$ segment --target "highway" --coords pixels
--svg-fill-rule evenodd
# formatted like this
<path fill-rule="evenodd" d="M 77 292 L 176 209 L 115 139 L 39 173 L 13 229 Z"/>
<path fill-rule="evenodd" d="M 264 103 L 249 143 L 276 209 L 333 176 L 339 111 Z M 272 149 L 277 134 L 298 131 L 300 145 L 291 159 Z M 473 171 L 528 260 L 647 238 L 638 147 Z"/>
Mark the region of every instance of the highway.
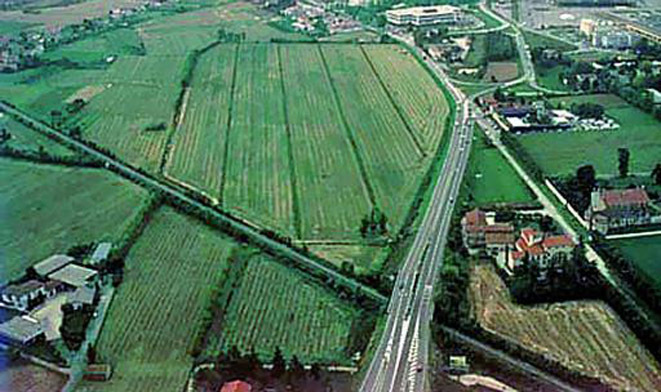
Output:
<path fill-rule="evenodd" d="M 470 117 L 470 99 L 448 82 L 447 75 L 434 63 L 427 60 L 427 64 L 448 88 L 457 104 L 457 114 L 454 126 L 446 132 L 452 132 L 447 153 L 443 166 L 434 186 L 430 201 L 410 250 L 400 268 L 388 308 L 386 326 L 378 346 L 360 388 L 360 392 L 393 391 L 411 391 L 423 389 L 426 383 L 427 351 L 430 331 L 429 325 L 433 312 L 433 296 L 435 279 L 442 261 L 442 256 L 454 204 L 468 160 L 472 138 L 472 123 Z M 406 38 L 397 36 L 398 40 L 403 40 L 412 47 Z M 422 58 L 426 57 L 421 51 L 417 52 Z"/>
<path fill-rule="evenodd" d="M 114 158 L 58 130 L 51 127 L 0 100 L 0 111 L 5 112 L 28 123 L 32 128 L 53 138 L 104 163 L 105 167 L 140 185 L 153 190 L 159 191 L 168 196 L 177 200 L 182 203 L 207 214 L 228 227 L 248 237 L 256 244 L 286 257 L 297 264 L 325 275 L 331 278 L 336 282 L 352 289 L 356 289 L 378 303 L 387 303 L 387 298 L 373 289 L 332 269 L 284 244 L 264 235 L 254 228 L 223 213 L 211 206 L 203 203 L 189 196 L 182 191 L 164 181 L 153 178 L 134 169 Z"/>

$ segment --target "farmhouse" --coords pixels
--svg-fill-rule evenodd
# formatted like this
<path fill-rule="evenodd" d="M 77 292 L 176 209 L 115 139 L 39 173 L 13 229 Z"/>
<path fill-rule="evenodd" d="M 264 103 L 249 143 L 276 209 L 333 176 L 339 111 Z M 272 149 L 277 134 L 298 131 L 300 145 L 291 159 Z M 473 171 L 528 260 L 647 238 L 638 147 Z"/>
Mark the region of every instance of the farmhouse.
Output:
<path fill-rule="evenodd" d="M 661 217 L 652 206 L 650 199 L 646 191 L 641 188 L 633 188 L 635 189 L 617 190 L 604 190 L 602 189 L 592 192 L 590 205 L 584 214 L 592 229 L 603 234 L 615 229 L 624 229 L 630 227 L 645 225 L 655 223 L 661 223 Z"/>
<path fill-rule="evenodd" d="M 17 316 L 4 323 L 0 324 L 0 340 L 4 343 L 25 346 L 29 345 L 41 339 L 45 339 L 45 334 L 41 325 L 38 321 L 27 316 Z"/>
<path fill-rule="evenodd" d="M 47 278 L 61 282 L 73 288 L 79 288 L 91 283 L 94 283 L 98 277 L 98 271 L 75 264 L 70 264 L 49 275 Z"/>
<path fill-rule="evenodd" d="M 51 281 L 44 283 L 37 280 L 29 280 L 18 284 L 13 284 L 5 287 L 2 291 L 1 297 L 2 305 L 22 311 L 26 311 L 31 309 L 41 303 L 44 299 L 53 297 L 61 288 L 61 283 Z"/>
<path fill-rule="evenodd" d="M 543 270 L 558 264 L 571 260 L 573 251 L 576 247 L 574 240 L 568 234 L 556 235 L 547 235 L 532 228 L 525 228 L 521 230 L 520 237 L 515 244 L 515 249 L 509 253 L 508 262 L 508 266 L 511 270 L 524 264 L 524 262 L 533 263 L 538 267 Z M 544 279 L 546 275 L 542 273 L 539 279 Z"/>
<path fill-rule="evenodd" d="M 404 26 L 410 25 L 417 26 L 429 25 L 445 23 L 456 23 L 460 21 L 461 13 L 460 9 L 456 7 L 448 5 L 442 5 L 438 6 L 424 6 L 404 8 L 394 9 L 386 11 L 386 20 L 393 25 Z"/>
<path fill-rule="evenodd" d="M 74 260 L 72 257 L 65 255 L 53 255 L 35 265 L 34 269 L 37 274 L 42 277 L 45 277 L 70 263 Z"/>
<path fill-rule="evenodd" d="M 514 227 L 509 223 L 498 223 L 494 222 L 493 216 L 478 209 L 475 209 L 465 214 L 461 221 L 462 231 L 462 238 L 464 245 L 470 254 L 476 254 L 483 250 L 489 255 L 495 257 L 501 252 L 505 251 L 514 244 Z"/>

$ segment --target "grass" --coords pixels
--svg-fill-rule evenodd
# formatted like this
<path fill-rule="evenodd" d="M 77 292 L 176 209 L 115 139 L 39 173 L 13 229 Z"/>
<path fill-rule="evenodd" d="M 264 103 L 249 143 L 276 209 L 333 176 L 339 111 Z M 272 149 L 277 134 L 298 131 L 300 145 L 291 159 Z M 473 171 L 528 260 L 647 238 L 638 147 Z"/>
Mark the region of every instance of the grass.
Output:
<path fill-rule="evenodd" d="M 26 30 L 37 25 L 34 23 L 22 22 L 18 20 L 0 20 L 0 36 L 10 34 L 15 34 L 21 31 Z"/>
<path fill-rule="evenodd" d="M 537 80 L 540 86 L 549 89 L 559 91 L 564 91 L 568 92 L 571 91 L 571 88 L 561 82 L 560 78 L 560 74 L 564 71 L 564 66 L 556 66 L 552 68 L 543 68 L 535 65 L 535 72 Z"/>
<path fill-rule="evenodd" d="M 394 229 L 401 224 L 421 178 L 441 140 L 448 104 L 431 77 L 409 54 L 394 46 L 374 45 L 242 44 L 237 48 L 233 45 L 221 45 L 204 54 L 196 70 L 182 125 L 175 131 L 173 152 L 166 166 L 168 174 L 220 200 L 225 208 L 250 221 L 304 241 L 362 241 L 358 229 L 362 218 L 376 205 L 386 212 Z"/>
<path fill-rule="evenodd" d="M 15 149 L 25 151 L 38 152 L 41 147 L 51 155 L 64 157 L 77 155 L 75 152 L 20 123 L 7 116 L 0 115 L 0 127 L 4 126 L 11 135 L 11 139 L 5 142 L 6 145 Z"/>
<path fill-rule="evenodd" d="M 512 303 L 507 288 L 491 266 L 482 265 L 475 268 L 471 278 L 471 293 L 476 317 L 482 327 L 497 334 L 514 340 L 528 349 L 550 357 L 572 370 L 600 379 L 604 383 L 617 390 L 629 390 L 654 391 L 659 387 L 659 365 L 651 355 L 640 343 L 632 332 L 610 307 L 601 302 L 585 301 L 530 307 L 525 307 Z"/>
<path fill-rule="evenodd" d="M 591 102 L 605 104 L 606 115 L 615 119 L 620 125 L 619 129 L 612 131 L 541 133 L 519 136 L 519 140 L 546 174 L 552 176 L 573 174 L 580 165 L 593 164 L 598 175 L 614 175 L 618 173 L 617 149 L 621 147 L 627 148 L 631 151 L 630 173 L 649 173 L 657 162 L 661 148 L 661 129 L 658 120 L 612 95 L 593 95 L 580 97 L 558 98 L 551 101 L 557 103 L 562 102 L 567 106 L 575 102 Z"/>
<path fill-rule="evenodd" d="M 621 251 L 626 258 L 633 261 L 644 274 L 654 281 L 657 285 L 661 287 L 661 264 L 659 264 L 659 254 L 661 254 L 661 238 L 657 236 L 617 240 L 614 243 Z"/>
<path fill-rule="evenodd" d="M 534 195 L 521 179 L 516 172 L 495 147 L 488 144 L 486 136 L 478 129 L 474 134 L 476 139 L 473 143 L 465 183 L 469 190 L 471 199 L 479 206 L 500 203 L 526 203 L 535 201 Z"/>
<path fill-rule="evenodd" d="M 120 28 L 98 35 L 66 45 L 58 47 L 54 50 L 45 52 L 42 60 L 51 61 L 55 61 L 65 59 L 79 63 L 104 63 L 107 57 L 112 56 L 131 55 L 141 51 L 142 42 L 135 29 L 129 28 Z"/>
<path fill-rule="evenodd" d="M 334 294 L 321 287 L 308 283 L 299 274 L 262 256 L 251 258 L 226 311 L 221 334 L 213 338 L 208 349 L 212 357 L 220 350 L 225 350 L 235 344 L 243 353 L 253 348 L 263 360 L 270 361 L 276 347 L 280 347 L 287 359 L 295 355 L 305 363 L 342 363 L 349 364 L 349 356 L 345 351 L 349 343 L 352 320 L 357 314 L 355 309 L 337 299 Z"/>
<path fill-rule="evenodd" d="M 97 353 L 101 361 L 111 363 L 114 368 L 112 380 L 104 383 L 83 383 L 85 390 L 119 391 L 136 390 L 182 390 L 194 360 L 188 353 L 198 332 L 202 326 L 202 316 L 212 291 L 220 282 L 223 268 L 233 246 L 233 242 L 200 223 L 169 209 L 160 209 L 152 218 L 150 223 L 129 253 L 125 262 L 124 281 L 116 292 L 97 344 Z"/>
<path fill-rule="evenodd" d="M 140 209 L 147 199 L 146 192 L 134 185 L 107 172 L 96 170 L 39 165 L 0 158 L 0 208 L 3 223 L 0 227 L 0 247 L 3 251 L 0 257 L 0 263 L 3 267 L 1 281 L 17 278 L 28 267 L 55 253 L 64 253 L 73 245 L 104 240 L 116 242 L 122 237 L 125 231 L 138 217 Z"/>
<path fill-rule="evenodd" d="M 528 45 L 532 48 L 540 47 L 557 50 L 561 52 L 565 52 L 575 50 L 579 48 L 575 45 L 570 44 L 558 39 L 553 38 L 549 36 L 536 33 L 527 29 L 523 29 L 522 31 L 525 40 Z"/>

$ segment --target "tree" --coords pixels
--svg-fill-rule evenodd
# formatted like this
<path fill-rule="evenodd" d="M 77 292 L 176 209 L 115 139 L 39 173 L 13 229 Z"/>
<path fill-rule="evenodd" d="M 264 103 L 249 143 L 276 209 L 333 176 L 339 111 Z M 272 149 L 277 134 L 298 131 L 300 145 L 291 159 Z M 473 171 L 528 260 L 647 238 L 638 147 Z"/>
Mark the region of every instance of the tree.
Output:
<path fill-rule="evenodd" d="M 651 174 L 652 178 L 653 178 L 656 185 L 661 185 L 661 163 L 657 163 Z"/>
<path fill-rule="evenodd" d="M 272 368 L 271 373 L 273 377 L 278 378 L 284 374 L 286 370 L 286 363 L 282 353 L 278 345 L 276 348 L 274 354 Z"/>
<path fill-rule="evenodd" d="M 299 360 L 296 355 L 293 355 L 291 360 L 289 370 L 291 375 L 295 378 L 297 378 L 301 377 L 305 374 L 305 370 L 303 365 Z"/>
<path fill-rule="evenodd" d="M 505 94 L 500 86 L 495 91 L 493 95 L 494 99 L 499 102 L 501 102 L 505 101 L 507 97 L 506 98 Z"/>
<path fill-rule="evenodd" d="M 61 124 L 62 118 L 62 112 L 58 110 L 53 110 L 50 112 L 51 118 L 51 122 L 53 127 L 57 127 Z"/>
<path fill-rule="evenodd" d="M 423 47 L 424 41 L 424 32 L 420 30 L 416 30 L 414 33 L 414 40 L 415 46 L 419 47 Z"/>
<path fill-rule="evenodd" d="M 96 360 L 97 356 L 95 348 L 90 344 L 88 344 L 87 351 L 87 362 L 88 364 L 92 364 L 96 363 Z"/>
<path fill-rule="evenodd" d="M 585 165 L 578 168 L 576 173 L 577 187 L 580 192 L 585 196 L 590 194 L 596 185 L 596 173 L 594 167 L 591 165 Z"/>
<path fill-rule="evenodd" d="M 626 148 L 618 148 L 618 170 L 621 177 L 627 177 L 629 170 L 630 151 Z"/>

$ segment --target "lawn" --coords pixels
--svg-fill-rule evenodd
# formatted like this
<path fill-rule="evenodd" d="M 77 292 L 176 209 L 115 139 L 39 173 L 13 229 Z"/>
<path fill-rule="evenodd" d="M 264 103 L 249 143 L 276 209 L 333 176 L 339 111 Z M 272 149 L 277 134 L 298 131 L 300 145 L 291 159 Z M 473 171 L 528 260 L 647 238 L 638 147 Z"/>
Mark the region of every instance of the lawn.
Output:
<path fill-rule="evenodd" d="M 561 52 L 576 50 L 578 47 L 570 44 L 558 39 L 545 35 L 536 33 L 530 30 L 524 29 L 523 32 L 524 38 L 527 44 L 532 48 L 540 47 L 557 50 Z"/>
<path fill-rule="evenodd" d="M 336 298 L 335 294 L 322 287 L 307 282 L 299 273 L 262 256 L 254 256 L 250 261 L 237 288 L 233 293 L 231 302 L 225 312 L 221 334 L 212 338 L 207 349 L 212 356 L 220 350 L 225 350 L 236 344 L 241 351 L 246 352 L 253 348 L 262 359 L 271 361 L 275 347 L 280 347 L 287 359 L 294 355 L 305 363 L 350 363 L 349 354 L 345 351 L 349 343 L 351 324 L 357 313 L 350 305 Z"/>
<path fill-rule="evenodd" d="M 594 301 L 569 302 L 558 304 L 527 307 L 512 303 L 507 288 L 491 266 L 482 265 L 475 268 L 471 277 L 470 291 L 476 318 L 483 328 L 516 341 L 527 349 L 549 357 L 565 366 L 569 369 L 597 379 L 616 390 L 658 391 L 661 384 L 659 377 L 659 365 L 649 352 L 642 346 L 633 333 L 611 308 L 602 302 Z"/>
<path fill-rule="evenodd" d="M 439 145 L 448 111 L 448 104 L 432 78 L 408 53 L 393 45 L 245 44 L 237 46 L 229 44 L 216 47 L 203 55 L 196 69 L 181 125 L 175 130 L 172 153 L 166 165 L 168 175 L 219 200 L 225 208 L 246 220 L 304 241 L 361 240 L 358 229 L 362 218 L 376 205 L 387 214 L 393 230 L 398 228 L 407 212 L 421 179 Z"/>
<path fill-rule="evenodd" d="M 477 205 L 488 205 L 496 203 L 526 203 L 535 201 L 534 195 L 521 179 L 513 168 L 496 148 L 487 144 L 487 139 L 481 130 L 476 130 L 471 152 L 468 169 L 466 173 L 465 183 L 468 188 L 473 201 Z"/>
<path fill-rule="evenodd" d="M 621 251 L 626 258 L 632 261 L 651 279 L 661 288 L 661 237 L 657 236 L 651 236 L 649 237 L 643 237 L 639 238 L 618 240 L 613 242 Z"/>
<path fill-rule="evenodd" d="M 183 389 L 194 360 L 188 353 L 198 332 L 202 326 L 202 317 L 208 303 L 212 290 L 220 284 L 223 268 L 234 244 L 231 240 L 193 219 L 165 208 L 156 212 L 147 228 L 128 254 L 125 264 L 124 278 L 114 297 L 97 344 L 97 353 L 100 361 L 111 363 L 114 368 L 112 379 L 104 383 L 83 383 L 81 390 L 124 391 L 179 391 Z"/>
<path fill-rule="evenodd" d="M 546 174 L 550 176 L 566 175 L 574 173 L 579 166 L 592 163 L 599 175 L 614 175 L 618 173 L 617 149 L 623 147 L 631 151 L 630 172 L 645 174 L 650 172 L 659 161 L 659 154 L 661 150 L 661 124 L 652 116 L 611 95 L 593 95 L 589 96 L 553 99 L 552 102 L 563 102 L 568 106 L 573 102 L 586 102 L 603 103 L 606 108 L 606 115 L 615 119 L 620 125 L 619 129 L 611 131 L 589 131 L 554 133 L 537 133 L 519 136 L 520 142 Z"/>
<path fill-rule="evenodd" d="M 65 253 L 70 246 L 95 241 L 118 241 L 138 217 L 142 206 L 146 203 L 148 196 L 145 191 L 133 184 L 105 171 L 34 164 L 6 159 L 0 159 L 0 211 L 3 223 L 0 227 L 0 264 L 4 266 L 0 281 L 16 278 L 28 267 L 55 253 Z"/>

